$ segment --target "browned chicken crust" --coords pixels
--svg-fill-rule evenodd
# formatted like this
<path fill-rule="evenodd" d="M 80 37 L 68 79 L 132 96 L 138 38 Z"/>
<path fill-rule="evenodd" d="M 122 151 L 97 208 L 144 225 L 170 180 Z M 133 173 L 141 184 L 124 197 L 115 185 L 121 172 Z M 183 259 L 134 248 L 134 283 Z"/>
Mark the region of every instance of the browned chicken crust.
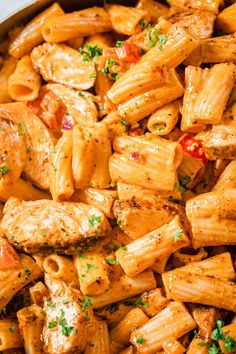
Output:
<path fill-rule="evenodd" d="M 50 200 L 42 200 L 26 202 L 21 202 L 15 198 L 10 198 L 4 208 L 4 215 L 0 225 L 0 231 L 1 235 L 6 237 L 13 246 L 30 254 L 42 252 L 51 252 L 66 254 L 74 254 L 79 246 L 83 247 L 87 245 L 103 239 L 111 230 L 110 224 L 105 216 L 100 210 L 95 207 L 81 203 L 69 202 L 60 203 Z"/>

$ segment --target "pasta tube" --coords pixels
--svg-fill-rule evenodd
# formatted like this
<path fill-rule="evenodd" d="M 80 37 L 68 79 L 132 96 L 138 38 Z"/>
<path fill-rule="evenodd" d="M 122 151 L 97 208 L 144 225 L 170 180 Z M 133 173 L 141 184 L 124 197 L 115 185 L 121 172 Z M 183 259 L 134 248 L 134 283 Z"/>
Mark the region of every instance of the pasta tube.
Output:
<path fill-rule="evenodd" d="M 70 198 L 74 191 L 71 163 L 72 157 L 72 131 L 65 131 L 62 136 L 59 140 L 56 146 L 56 150 L 55 154 L 53 154 L 52 158 L 50 176 L 50 191 L 52 195 L 53 200 L 57 201 L 61 201 L 66 200 Z"/>
<path fill-rule="evenodd" d="M 166 192 L 173 191 L 175 184 L 177 181 L 176 170 L 181 163 L 183 154 L 181 146 L 175 142 L 168 141 L 152 134 L 146 134 L 145 136 L 137 137 L 124 136 L 116 138 L 113 145 L 115 152 L 110 159 L 109 164 L 111 179 L 114 181 L 138 185 L 143 187 Z"/>
<path fill-rule="evenodd" d="M 221 190 L 199 195 L 199 196 L 189 200 L 186 205 L 186 211 L 191 227 L 191 235 L 193 248 L 197 248 L 207 246 L 215 246 L 231 244 L 235 244 L 236 226 L 235 213 L 236 189 L 228 189 L 226 190 Z"/>
<path fill-rule="evenodd" d="M 115 199 L 117 199 L 117 192 L 112 190 L 101 189 L 87 188 L 89 189 L 80 190 L 76 190 L 71 199 L 74 201 L 78 201 L 82 202 L 86 204 L 93 205 L 100 209 L 107 217 L 112 218 L 114 217 L 113 210 L 112 210 Z"/>
<path fill-rule="evenodd" d="M 72 159 L 72 170 L 73 178 L 75 185 L 75 187 L 79 189 L 83 189 L 89 186 L 89 182 L 91 178 L 93 171 L 94 167 L 93 163 L 95 152 L 94 145 L 94 141 L 92 137 L 92 134 L 89 128 L 86 130 L 81 130 L 80 125 L 74 126 L 72 135 L 73 135 Z"/>
<path fill-rule="evenodd" d="M 235 32 L 234 34 L 217 37 L 209 39 L 203 40 L 200 46 L 200 56 L 201 62 L 206 63 L 216 63 L 235 62 L 236 60 L 236 54 L 235 49 L 236 41 L 236 37 Z"/>
<path fill-rule="evenodd" d="M 142 30 L 142 19 L 147 25 L 150 20 L 150 16 L 145 9 L 141 9 L 114 4 L 106 5 L 106 9 L 110 17 L 112 24 L 113 30 L 119 33 L 127 35 L 134 35 Z"/>
<path fill-rule="evenodd" d="M 201 0 L 197 1 L 193 0 L 169 0 L 169 4 L 175 6 L 182 8 L 194 8 L 212 12 L 216 14 L 220 11 L 219 10 L 222 6 L 224 4 L 222 0 L 210 0 L 206 2 L 205 0 Z"/>
<path fill-rule="evenodd" d="M 226 354 L 230 352 L 231 353 L 235 352 L 235 346 L 233 343 L 231 346 L 232 347 L 231 349 L 229 344 L 229 346 L 227 346 L 227 338 L 229 338 L 232 340 L 229 342 L 234 343 L 236 339 L 236 323 L 232 323 L 228 325 L 221 328 L 222 332 L 222 333 L 225 339 L 225 340 L 220 339 L 219 342 L 220 347 L 223 353 Z"/>
<path fill-rule="evenodd" d="M 166 6 L 160 3 L 153 0 L 139 0 L 136 6 L 137 9 L 145 10 L 148 11 L 148 12 L 151 17 L 151 22 L 155 22 L 156 21 L 161 17 L 166 17 L 169 13 L 169 8 Z"/>
<path fill-rule="evenodd" d="M 7 103 L 12 101 L 8 91 L 8 82 L 9 78 L 13 73 L 15 70 L 17 64 L 17 60 L 11 56 L 3 61 L 3 64 L 0 71 L 0 103 Z"/>
<path fill-rule="evenodd" d="M 147 290 L 156 289 L 156 281 L 152 271 L 146 270 L 134 278 L 130 278 L 125 275 L 121 276 L 119 279 L 114 281 L 110 283 L 110 287 L 102 294 L 98 296 L 92 296 L 91 299 L 92 307 L 96 309 L 100 308 L 113 303 L 113 302 L 117 302 L 131 297 L 142 293 Z"/>
<path fill-rule="evenodd" d="M 9 47 L 9 54 L 16 58 L 20 58 L 29 53 L 34 47 L 43 42 L 43 37 L 41 31 L 44 24 L 47 19 L 59 16 L 64 14 L 64 12 L 61 8 L 58 3 L 55 3 L 47 9 L 41 13 L 30 22 L 29 22 L 12 42 Z"/>
<path fill-rule="evenodd" d="M 133 331 L 131 335 L 131 343 L 137 348 L 140 353 L 155 353 L 162 348 L 163 343 L 170 338 L 174 338 L 178 339 L 196 327 L 195 322 L 191 316 L 188 311 L 182 303 L 175 301 L 172 302 L 164 309 L 154 317 L 152 318 L 139 328 Z M 138 340 L 142 337 L 142 341 Z"/>
<path fill-rule="evenodd" d="M 199 182 L 203 175 L 205 170 L 205 166 L 202 160 L 195 158 L 188 154 L 184 152 L 183 157 L 183 159 L 178 169 L 178 176 L 181 183 L 188 188 L 192 188 Z"/>
<path fill-rule="evenodd" d="M 156 198 L 160 197 L 167 198 L 175 200 L 181 200 L 181 193 L 176 189 L 175 189 L 171 192 L 156 191 L 151 189 L 144 188 L 136 185 L 119 182 L 117 182 L 117 190 L 119 199 L 131 199 L 135 197 L 136 198 L 140 200 L 148 200 L 151 202 L 155 202 Z"/>
<path fill-rule="evenodd" d="M 180 97 L 184 94 L 184 89 L 181 82 L 179 77 L 174 69 L 170 69 L 167 76 L 167 82 L 159 87 L 137 96 L 123 103 L 118 106 L 118 110 L 122 118 L 126 120 L 131 124 L 137 123 L 140 120 L 153 113 L 157 109 L 174 100 Z"/>
<path fill-rule="evenodd" d="M 108 274 L 108 266 L 102 254 L 101 254 L 97 253 L 93 253 L 87 254 L 83 257 L 77 256 L 75 258 L 74 263 L 79 279 L 81 292 L 85 295 L 97 295 L 102 294 L 109 288 L 110 282 Z"/>
<path fill-rule="evenodd" d="M 16 321 L 8 320 L 2 319 L 4 320 L 0 320 L 0 351 L 16 348 L 22 347 L 23 346 L 22 339 L 19 329 L 18 324 Z"/>
<path fill-rule="evenodd" d="M 229 6 L 226 8 L 218 15 L 217 20 L 218 25 L 224 32 L 228 33 L 232 33 L 236 32 L 236 3 L 234 3 L 230 6 Z"/>
<path fill-rule="evenodd" d="M 95 324 L 95 330 L 94 335 L 90 338 L 86 348 L 85 349 L 84 354 L 110 354 L 111 352 L 110 345 L 111 347 L 111 342 L 107 325 L 108 324 L 104 321 L 96 321 Z"/>
<path fill-rule="evenodd" d="M 214 191 L 218 191 L 226 189 L 236 188 L 236 161 L 234 160 L 230 162 L 230 163 L 224 170 L 220 176 L 212 190 Z"/>
<path fill-rule="evenodd" d="M 45 317 L 43 313 L 42 308 L 36 305 L 32 305 L 24 308 L 17 312 L 17 319 L 18 317 L 20 331 L 23 337 L 24 343 L 24 347 L 26 354 L 37 354 L 41 352 L 43 348 L 43 344 L 41 338 L 43 328 L 44 318 Z"/>
<path fill-rule="evenodd" d="M 189 240 L 184 231 L 178 217 L 176 217 L 170 222 L 165 225 L 130 243 L 126 247 L 125 252 L 122 248 L 116 251 L 116 257 L 124 271 L 128 276 L 133 277 L 153 265 L 155 261 L 164 258 L 179 249 L 185 247 L 189 244 Z"/>
<path fill-rule="evenodd" d="M 23 56 L 19 61 L 13 74 L 9 77 L 8 82 L 8 90 L 9 94 L 13 100 L 18 101 L 32 101 L 37 98 L 39 93 L 40 85 L 41 80 L 39 75 L 33 68 L 31 60 L 29 56 Z"/>
<path fill-rule="evenodd" d="M 51 255 L 44 258 L 43 265 L 44 270 L 48 275 L 48 276 L 59 280 L 63 282 L 68 286 L 76 287 L 79 288 L 79 284 L 78 279 L 74 265 L 72 260 L 66 257 L 61 256 L 57 255 Z"/>
<path fill-rule="evenodd" d="M 128 344 L 129 342 L 131 332 L 136 328 L 143 325 L 149 319 L 145 314 L 140 308 L 134 308 L 126 314 L 122 320 L 112 329 L 110 334 L 113 341 L 120 343 L 124 345 Z"/>
<path fill-rule="evenodd" d="M 173 354 L 171 353 L 178 354 L 182 354 L 186 352 L 186 348 L 179 342 L 173 337 L 171 337 L 166 340 L 166 341 L 163 342 L 162 346 L 166 354 Z"/>
<path fill-rule="evenodd" d="M 193 109 L 196 98 L 202 87 L 202 85 L 208 73 L 209 69 L 201 69 L 200 67 L 188 66 L 185 70 L 185 89 L 183 103 L 182 113 L 181 126 L 181 130 L 185 132 L 198 132 L 204 130 L 206 126 L 202 123 L 199 123 L 192 119 L 193 117 Z"/>
<path fill-rule="evenodd" d="M 15 182 L 10 184 L 6 184 L 0 183 L 0 199 L 2 202 L 6 202 L 10 197 L 14 197 L 20 200 L 26 200 L 24 201 L 31 200 L 46 199 L 50 199 L 50 195 L 46 193 L 41 190 L 36 188 L 28 181 L 26 181 L 20 178 L 16 181 Z"/>
<path fill-rule="evenodd" d="M 26 255 L 22 254 L 20 256 L 20 261 L 19 266 L 13 269 L 3 270 L 0 271 L 0 309 L 7 305 L 7 304 L 13 297 L 18 291 L 34 280 L 40 277 L 41 271 L 32 258 Z"/>
<path fill-rule="evenodd" d="M 163 289 L 161 288 L 156 288 L 155 290 L 151 290 L 142 294 L 141 299 L 142 303 L 141 307 L 148 317 L 153 317 L 156 315 L 168 305 L 170 301 L 163 295 Z"/>
<path fill-rule="evenodd" d="M 228 63 L 223 64 L 217 64 L 212 67 L 209 72 L 203 83 L 202 88 L 198 94 L 193 105 L 193 115 L 192 119 L 198 123 L 215 124 L 219 124 L 222 118 L 223 112 L 235 82 L 235 65 L 231 63 L 227 64 Z"/>
<path fill-rule="evenodd" d="M 108 32 L 112 30 L 112 25 L 108 15 L 103 8 L 95 7 L 94 7 L 66 14 L 62 14 L 60 17 L 48 19 L 45 23 L 42 29 L 42 35 L 45 41 L 50 42 L 62 42 L 71 39 L 75 38 L 79 35 L 88 36 L 98 33 L 103 32 Z"/>
<path fill-rule="evenodd" d="M 208 347 L 201 339 L 197 338 L 193 338 L 193 339 L 190 344 L 188 349 L 187 354 L 207 354 L 209 353 L 209 349 Z"/>
<path fill-rule="evenodd" d="M 221 124 L 217 125 L 213 125 L 211 130 L 207 135 L 204 141 L 204 151 L 206 152 L 207 156 L 210 160 L 223 159 L 234 159 L 236 156 L 236 104 L 235 104 L 227 110 L 223 116 Z"/>
<path fill-rule="evenodd" d="M 176 100 L 160 108 L 149 117 L 147 127 L 150 132 L 154 134 L 161 135 L 166 135 L 170 133 L 174 128 L 177 122 L 178 122 L 180 111 L 180 101 Z"/>
<path fill-rule="evenodd" d="M 45 285 L 41 282 L 39 280 L 34 286 L 30 287 L 29 291 L 30 295 L 30 300 L 32 305 L 36 305 L 40 307 L 43 307 L 44 298 L 48 296 L 48 290 Z"/>
<path fill-rule="evenodd" d="M 108 130 L 110 140 L 111 140 L 112 143 L 116 137 L 119 136 L 126 134 L 127 130 L 127 123 L 120 115 L 118 111 L 119 110 L 115 110 L 111 112 L 101 121 L 105 124 Z"/>

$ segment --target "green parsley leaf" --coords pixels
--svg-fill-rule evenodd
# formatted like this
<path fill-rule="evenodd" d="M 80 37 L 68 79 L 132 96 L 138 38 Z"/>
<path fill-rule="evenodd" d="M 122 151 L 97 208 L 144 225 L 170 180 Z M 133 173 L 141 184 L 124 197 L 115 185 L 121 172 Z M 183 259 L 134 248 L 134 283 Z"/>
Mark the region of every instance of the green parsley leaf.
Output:
<path fill-rule="evenodd" d="M 9 330 L 12 334 L 14 332 L 15 328 L 15 326 L 11 326 L 10 328 L 9 326 Z"/>
<path fill-rule="evenodd" d="M 89 223 L 91 227 L 94 227 L 95 225 L 95 223 L 99 223 L 101 220 L 101 216 L 97 216 L 93 214 L 93 216 L 92 214 L 89 220 Z"/>
<path fill-rule="evenodd" d="M 81 247 L 78 247 L 75 252 L 75 254 L 79 256 L 80 259 L 85 259 L 86 257 L 83 253 Z"/>
<path fill-rule="evenodd" d="M 122 246 L 121 249 L 123 252 L 127 251 L 128 250 L 127 246 Z"/>
<path fill-rule="evenodd" d="M 227 351 L 231 352 L 232 350 L 236 348 L 236 341 L 230 337 L 228 335 L 226 338 L 225 336 L 224 343 L 224 347 Z"/>
<path fill-rule="evenodd" d="M 82 309 L 81 307 L 82 312 L 85 312 L 88 306 L 89 308 L 91 305 L 91 300 L 89 296 L 85 296 L 83 300 L 82 301 Z"/>
<path fill-rule="evenodd" d="M 90 137 L 92 136 L 92 133 L 88 130 L 86 130 L 87 136 Z"/>
<path fill-rule="evenodd" d="M 116 81 L 120 78 L 120 74 L 118 73 L 112 73 L 111 75 L 112 76 L 110 77 Z"/>
<path fill-rule="evenodd" d="M 119 261 L 117 260 L 115 260 L 111 258 L 107 258 L 106 260 L 105 258 L 106 263 L 110 265 L 118 265 L 119 263 Z"/>
<path fill-rule="evenodd" d="M 164 44 L 166 44 L 167 40 L 167 39 L 166 35 L 162 34 L 160 34 L 159 37 L 159 42 L 158 49 L 161 50 L 163 49 Z"/>
<path fill-rule="evenodd" d="M 141 19 L 139 22 L 140 26 L 144 29 L 146 27 L 147 21 L 145 19 Z"/>
<path fill-rule="evenodd" d="M 192 181 L 190 177 L 191 176 L 184 176 L 181 181 L 182 185 L 185 186 L 187 184 Z"/>
<path fill-rule="evenodd" d="M 88 43 L 87 42 L 86 47 L 87 51 L 86 52 L 83 48 L 79 48 L 79 51 L 82 56 L 83 54 L 83 58 L 82 61 L 85 62 L 90 62 L 93 58 L 97 59 L 99 55 L 102 55 L 103 51 L 103 50 L 96 45 L 93 46 Z"/>
<path fill-rule="evenodd" d="M 27 276 L 30 276 L 31 275 L 31 271 L 27 268 L 25 269 L 24 270 Z"/>
<path fill-rule="evenodd" d="M 61 331 L 62 335 L 66 336 L 67 338 L 73 331 L 74 327 L 70 326 L 68 326 L 62 325 L 62 327 Z"/>
<path fill-rule="evenodd" d="M 78 96 L 83 97 L 85 95 L 81 92 L 78 92 Z"/>
<path fill-rule="evenodd" d="M 220 349 L 218 349 L 220 348 L 215 345 L 217 344 L 214 344 L 210 346 L 209 349 L 208 354 L 221 354 L 222 353 Z"/>
<path fill-rule="evenodd" d="M 62 304 L 64 305 L 68 304 L 68 301 L 66 300 L 62 300 Z"/>
<path fill-rule="evenodd" d="M 156 125 L 155 127 L 157 131 L 158 129 L 158 132 L 162 132 L 164 128 L 162 125 Z"/>
<path fill-rule="evenodd" d="M 157 29 L 154 28 L 152 31 L 151 26 L 152 25 L 148 25 L 147 30 L 147 43 L 150 48 L 153 48 L 157 42 L 159 38 L 159 34 L 157 30 Z"/>
<path fill-rule="evenodd" d="M 149 303 L 147 301 L 143 302 L 140 296 L 134 304 L 134 307 L 143 306 L 145 308 L 149 306 Z"/>
<path fill-rule="evenodd" d="M 180 240 L 180 235 L 184 233 L 185 232 L 181 229 L 177 231 L 174 235 L 174 240 L 175 242 Z"/>
<path fill-rule="evenodd" d="M 46 237 L 47 236 L 46 232 L 42 231 L 41 230 L 41 235 L 42 237 Z"/>
<path fill-rule="evenodd" d="M 126 121 L 122 120 L 119 121 L 122 126 L 126 126 Z"/>
<path fill-rule="evenodd" d="M 96 265 L 87 263 L 86 266 L 87 267 L 86 272 L 88 272 L 94 269 L 96 267 L 94 266 Z"/>
<path fill-rule="evenodd" d="M 20 136 L 26 135 L 26 132 L 23 127 L 23 125 L 20 121 L 20 123 L 18 123 L 18 132 Z"/>
<path fill-rule="evenodd" d="M 50 308 L 54 308 L 57 306 L 51 301 L 46 301 L 47 306 Z"/>
<path fill-rule="evenodd" d="M 222 332 L 222 328 L 224 325 L 223 321 L 219 320 L 216 321 L 217 325 L 218 328 L 215 328 L 212 332 L 211 338 L 216 341 L 221 340 L 219 339 L 224 340 L 224 336 Z"/>
<path fill-rule="evenodd" d="M 89 78 L 95 78 L 96 77 L 96 73 L 90 73 L 89 76 Z"/>
<path fill-rule="evenodd" d="M 110 314 L 111 314 L 117 311 L 119 306 L 118 305 L 116 302 L 115 304 L 113 304 L 107 307 L 107 312 L 108 310 Z"/>
<path fill-rule="evenodd" d="M 55 173 L 57 170 L 56 166 L 52 163 L 51 164 L 52 168 Z"/>
<path fill-rule="evenodd" d="M 0 166 L 0 172 L 2 175 L 6 175 L 10 170 L 10 169 L 8 165 L 4 165 Z"/>
<path fill-rule="evenodd" d="M 119 48 L 124 46 L 124 42 L 122 41 L 117 41 L 115 45 L 115 46 Z"/>
<path fill-rule="evenodd" d="M 117 223 L 119 226 L 123 224 L 124 222 L 121 220 L 120 219 Z"/>
<path fill-rule="evenodd" d="M 140 337 L 138 338 L 136 338 L 136 343 L 141 344 L 145 343 L 144 342 L 144 338 Z"/>
<path fill-rule="evenodd" d="M 31 153 L 32 152 L 32 148 L 30 146 L 26 148 L 26 153 Z"/>
<path fill-rule="evenodd" d="M 49 322 L 48 323 L 48 328 L 51 329 L 55 328 L 58 324 L 57 321 L 51 321 Z"/>

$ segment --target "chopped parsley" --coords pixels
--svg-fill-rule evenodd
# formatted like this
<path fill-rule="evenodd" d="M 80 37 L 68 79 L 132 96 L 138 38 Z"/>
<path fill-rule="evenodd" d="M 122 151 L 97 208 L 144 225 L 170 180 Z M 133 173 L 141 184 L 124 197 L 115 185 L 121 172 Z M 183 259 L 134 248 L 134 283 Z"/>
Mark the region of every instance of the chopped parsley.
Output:
<path fill-rule="evenodd" d="M 2 175 L 6 175 L 10 170 L 10 169 L 8 165 L 4 165 L 0 166 L 0 172 Z"/>
<path fill-rule="evenodd" d="M 111 305 L 107 307 L 107 311 L 111 314 L 117 311 L 119 306 L 118 305 L 116 302 L 115 304 L 111 304 Z"/>
<path fill-rule="evenodd" d="M 27 276 L 30 276 L 31 275 L 31 271 L 27 268 L 25 269 L 24 270 Z"/>
<path fill-rule="evenodd" d="M 57 306 L 51 301 L 47 301 L 46 303 L 49 308 L 54 308 Z"/>
<path fill-rule="evenodd" d="M 61 309 L 60 312 L 60 316 L 55 318 L 57 319 L 48 323 L 48 328 L 51 329 L 55 328 L 55 327 L 59 326 L 61 327 L 61 331 L 62 335 L 66 336 L 67 338 L 73 331 L 74 327 L 70 326 L 68 326 L 67 320 L 65 318 L 65 314 L 64 310 Z"/>
<path fill-rule="evenodd" d="M 31 148 L 30 146 L 26 148 L 26 153 L 31 153 L 32 151 L 32 146 Z"/>
<path fill-rule="evenodd" d="M 103 68 L 102 71 L 102 72 L 107 74 L 110 73 L 110 67 L 114 65 L 117 65 L 118 63 L 110 58 L 107 60 L 104 70 Z"/>
<path fill-rule="evenodd" d="M 139 22 L 140 26 L 144 29 L 146 27 L 147 21 L 146 20 L 142 18 Z"/>
<path fill-rule="evenodd" d="M 161 50 L 163 49 L 163 45 L 166 44 L 167 40 L 167 38 L 165 34 L 159 34 L 159 31 L 155 28 L 151 29 L 151 25 L 150 24 L 147 28 L 147 42 L 149 47 L 152 48 L 156 45 L 157 42 L 159 41 L 158 49 Z"/>
<path fill-rule="evenodd" d="M 119 48 L 124 46 L 124 42 L 122 41 L 117 41 L 116 43 L 116 47 L 118 47 Z"/>
<path fill-rule="evenodd" d="M 147 301 L 143 302 L 141 298 L 140 296 L 134 304 L 134 307 L 142 306 L 146 308 L 147 306 L 148 308 L 149 304 Z"/>
<path fill-rule="evenodd" d="M 62 304 L 66 305 L 67 303 L 68 305 L 68 301 L 66 300 L 62 300 Z"/>
<path fill-rule="evenodd" d="M 124 222 L 121 220 L 120 219 L 117 223 L 119 226 L 123 224 Z"/>
<path fill-rule="evenodd" d="M 174 186 L 174 189 L 180 191 L 178 192 L 182 193 L 187 189 L 185 187 L 181 185 L 177 182 L 176 182 Z"/>
<path fill-rule="evenodd" d="M 79 48 L 79 53 L 83 55 L 83 62 L 90 62 L 93 58 L 97 59 L 99 55 L 101 55 L 103 54 L 103 50 L 96 45 L 93 46 L 88 43 L 87 43 L 85 47 L 86 47 L 87 51 L 82 48 Z"/>
<path fill-rule="evenodd" d="M 91 227 L 94 227 L 95 225 L 95 223 L 99 223 L 101 220 L 101 216 L 91 215 L 90 220 L 89 218 L 89 223 Z"/>
<path fill-rule="evenodd" d="M 41 230 L 41 235 L 42 237 L 46 237 L 47 236 L 46 232 L 42 231 Z"/>
<path fill-rule="evenodd" d="M 181 181 L 182 185 L 185 186 L 187 184 L 192 181 L 190 177 L 191 176 L 184 176 Z"/>
<path fill-rule="evenodd" d="M 174 240 L 175 242 L 180 240 L 180 235 L 183 234 L 184 231 L 181 229 L 177 231 L 174 235 Z"/>
<path fill-rule="evenodd" d="M 52 168 L 55 173 L 57 170 L 56 166 L 52 163 L 51 164 Z"/>
<path fill-rule="evenodd" d="M 89 74 L 89 78 L 96 78 L 96 73 L 94 72 Z"/>
<path fill-rule="evenodd" d="M 156 125 L 156 129 L 158 132 L 162 132 L 164 128 L 162 125 Z"/>
<path fill-rule="evenodd" d="M 120 74 L 118 73 L 112 73 L 111 75 L 112 76 L 110 77 L 116 81 L 120 78 Z"/>
<path fill-rule="evenodd" d="M 125 121 L 121 119 L 120 121 L 119 121 L 122 126 L 126 126 L 126 121 Z"/>
<path fill-rule="evenodd" d="M 13 326 L 9 327 L 10 334 L 11 333 L 13 333 L 15 329 L 15 326 Z"/>
<path fill-rule="evenodd" d="M 94 266 L 96 265 L 87 263 L 86 266 L 87 267 L 86 272 L 88 272 L 94 269 L 96 267 Z"/>
<path fill-rule="evenodd" d="M 212 332 L 211 339 L 215 340 L 216 341 L 222 340 L 224 343 L 224 347 L 227 351 L 231 351 L 236 348 L 236 341 L 232 338 L 229 336 L 227 336 L 225 337 L 222 331 L 223 325 L 224 327 L 224 322 L 220 320 L 218 320 L 216 321 L 217 325 L 217 329 L 216 327 Z M 213 347 L 211 354 L 218 353 L 220 353 L 220 351 L 217 352 L 217 351 L 214 352 L 215 349 Z M 216 347 L 215 345 L 216 349 L 219 349 Z M 210 351 L 209 352 L 210 354 Z"/>
<path fill-rule="evenodd" d="M 216 346 L 216 344 L 212 344 L 214 345 L 209 346 L 209 349 L 208 354 L 221 354 L 222 353 L 219 347 Z"/>
<path fill-rule="evenodd" d="M 138 338 L 136 338 L 136 343 L 141 344 L 145 343 L 144 342 L 144 338 L 140 337 Z"/>
<path fill-rule="evenodd" d="M 86 130 L 87 136 L 90 137 L 92 136 L 92 133 L 90 131 Z"/>
<path fill-rule="evenodd" d="M 78 92 L 78 96 L 83 97 L 85 95 L 81 92 Z"/>
<path fill-rule="evenodd" d="M 121 249 L 123 252 L 127 251 L 128 250 L 127 246 L 122 246 Z"/>
<path fill-rule="evenodd" d="M 89 296 L 85 296 L 83 300 L 82 301 L 82 309 L 81 307 L 82 312 L 84 312 L 86 317 L 85 318 L 86 320 L 90 320 L 90 318 L 88 314 L 87 308 L 91 306 L 91 300 Z"/>
<path fill-rule="evenodd" d="M 118 265 L 119 263 L 119 261 L 117 260 L 115 260 L 111 258 L 106 258 L 105 260 L 107 264 L 112 265 Z"/>
<path fill-rule="evenodd" d="M 83 253 L 81 247 L 78 247 L 75 252 L 75 254 L 79 256 L 80 259 L 85 259 L 86 257 Z"/>
<path fill-rule="evenodd" d="M 163 49 L 163 45 L 166 44 L 167 40 L 167 39 L 166 35 L 162 34 L 159 35 L 159 40 L 158 49 L 161 50 Z"/>
<path fill-rule="evenodd" d="M 20 121 L 20 123 L 18 123 L 18 132 L 20 136 L 26 135 L 26 132 L 23 127 L 23 125 Z"/>

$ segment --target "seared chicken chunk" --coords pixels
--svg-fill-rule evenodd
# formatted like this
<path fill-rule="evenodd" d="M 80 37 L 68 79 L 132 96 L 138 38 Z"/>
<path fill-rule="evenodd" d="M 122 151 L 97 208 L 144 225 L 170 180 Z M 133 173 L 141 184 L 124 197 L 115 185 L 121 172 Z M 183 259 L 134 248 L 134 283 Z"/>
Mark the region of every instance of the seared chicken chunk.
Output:
<path fill-rule="evenodd" d="M 51 154 L 54 150 L 54 146 L 56 141 L 47 128 L 37 116 L 33 114 L 29 108 L 23 103 L 0 104 L 0 118 L 13 122 L 18 128 L 18 133 L 24 140 L 27 156 L 24 167 L 24 171 L 27 176 L 34 184 L 43 189 L 49 189 L 49 178 L 50 158 Z M 22 151 L 22 145 L 20 142 L 15 147 L 11 145 L 11 153 L 18 156 Z M 18 150 L 18 154 L 15 150 Z M 24 155 L 20 158 L 22 159 Z"/>
<path fill-rule="evenodd" d="M 34 48 L 31 54 L 31 59 L 33 63 L 34 67 L 42 76 L 45 81 L 51 81 L 57 83 L 64 84 L 71 87 L 81 90 L 86 90 L 92 87 L 94 84 L 96 76 L 94 63 L 93 61 L 87 62 L 83 62 L 83 55 L 69 46 L 62 44 L 48 43 L 44 43 L 44 44 Z"/>
<path fill-rule="evenodd" d="M 19 249 L 31 254 L 48 251 L 53 252 L 67 254 L 73 254 L 78 246 L 83 246 L 101 239 L 109 233 L 111 229 L 108 220 L 98 208 L 81 203 L 69 202 L 60 203 L 50 200 L 41 200 L 29 202 L 21 202 L 14 198 L 10 198 L 4 208 L 4 215 L 0 225 L 0 231 L 2 235 L 7 237 L 10 243 Z"/>

